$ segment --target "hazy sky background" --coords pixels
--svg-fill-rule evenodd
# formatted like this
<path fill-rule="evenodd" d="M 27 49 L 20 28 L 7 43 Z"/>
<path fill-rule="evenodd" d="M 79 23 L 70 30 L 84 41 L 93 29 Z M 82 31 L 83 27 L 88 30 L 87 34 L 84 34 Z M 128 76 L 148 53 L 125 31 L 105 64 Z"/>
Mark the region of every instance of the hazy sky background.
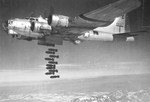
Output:
<path fill-rule="evenodd" d="M 58 66 L 60 73 L 61 78 L 84 78 L 97 77 L 103 75 L 111 75 L 134 74 L 141 74 L 150 72 L 150 67 L 149 69 L 150 63 L 150 35 L 141 35 L 136 39 L 137 41 L 133 43 L 117 42 L 84 42 L 79 45 L 75 45 L 65 41 L 63 46 L 56 46 L 59 50 L 58 54 L 60 55 L 60 59 L 57 61 L 60 63 Z M 37 41 L 33 41 L 29 42 L 25 41 L 11 39 L 5 32 L 1 30 L 0 33 L 0 82 L 20 81 L 39 80 L 49 80 L 48 76 L 43 75 L 47 71 L 44 66 L 48 63 L 43 59 L 49 55 L 44 54 L 48 47 L 40 46 L 37 45 Z M 17 1 L 13 5 L 9 4 L 9 8 L 5 3 L 5 7 L 1 7 L 0 13 L 1 21 L 5 19 L 19 17 L 23 18 L 27 16 L 32 12 L 35 12 L 36 17 L 42 13 L 44 9 L 49 9 L 51 5 L 55 8 L 55 13 L 59 14 L 63 14 L 69 16 L 76 16 L 80 14 L 97 8 L 117 0 L 13 0 L 10 2 Z M 131 21 L 136 23 L 135 21 Z M 10 0 L 5 0 L 8 1 Z"/>

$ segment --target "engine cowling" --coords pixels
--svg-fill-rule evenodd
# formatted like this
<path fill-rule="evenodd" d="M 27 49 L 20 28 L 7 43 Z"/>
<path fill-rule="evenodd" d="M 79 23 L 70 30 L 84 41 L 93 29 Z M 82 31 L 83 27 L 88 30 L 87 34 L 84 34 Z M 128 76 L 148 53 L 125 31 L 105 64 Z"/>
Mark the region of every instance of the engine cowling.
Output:
<path fill-rule="evenodd" d="M 55 26 L 60 27 L 68 27 L 69 23 L 69 17 L 68 16 L 60 15 L 49 15 L 48 20 L 48 24 L 52 26 L 53 27 L 57 27 Z"/>
<path fill-rule="evenodd" d="M 11 35 L 15 34 L 14 35 L 16 34 L 17 36 L 17 33 L 11 29 L 9 29 L 8 32 L 8 34 L 13 34 Z"/>
<path fill-rule="evenodd" d="M 75 39 L 74 44 L 78 45 L 82 42 L 80 40 L 76 40 Z"/>
<path fill-rule="evenodd" d="M 22 35 L 18 34 L 10 34 L 12 38 L 17 39 L 24 39 Z"/>
<path fill-rule="evenodd" d="M 127 37 L 126 40 L 126 42 L 131 42 L 135 41 L 135 38 L 133 37 Z"/>
<path fill-rule="evenodd" d="M 9 36 L 10 34 L 12 38 L 16 38 L 17 39 L 21 38 L 21 35 L 17 34 L 16 32 L 11 29 L 9 29 L 8 32 Z"/>

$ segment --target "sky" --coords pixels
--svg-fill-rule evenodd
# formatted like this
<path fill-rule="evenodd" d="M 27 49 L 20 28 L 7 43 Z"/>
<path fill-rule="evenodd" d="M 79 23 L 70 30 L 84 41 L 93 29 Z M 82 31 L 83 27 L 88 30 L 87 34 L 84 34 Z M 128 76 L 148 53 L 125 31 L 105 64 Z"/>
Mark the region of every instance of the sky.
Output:
<path fill-rule="evenodd" d="M 97 77 L 105 75 L 111 75 L 134 74 L 141 74 L 150 72 L 149 64 L 150 60 L 150 36 L 147 34 L 137 36 L 136 40 L 138 41 L 132 43 L 120 42 L 104 42 L 94 41 L 84 42 L 79 45 L 75 45 L 65 41 L 63 46 L 55 46 L 59 49 L 58 54 L 61 56 L 58 60 L 59 65 L 58 66 L 62 79 L 75 78 L 86 78 Z M 43 59 L 49 55 L 44 54 L 48 47 L 42 46 L 37 45 L 37 41 L 33 41 L 29 42 L 25 41 L 12 39 L 2 30 L 0 30 L 0 83 L 5 82 L 11 82 L 39 80 L 49 80 L 49 77 L 44 75 L 46 71 L 45 66 L 48 63 Z M 63 14 L 69 16 L 76 16 L 82 13 L 90 11 L 114 1 L 116 0 L 113 0 L 72 0 L 13 0 L 12 3 L 6 4 L 8 2 L 1 2 L 1 13 L 0 11 L 1 22 L 6 19 L 18 17 L 19 18 L 24 18 L 33 12 L 35 16 L 42 15 L 43 9 L 49 9 L 51 5 L 55 8 L 55 13 L 59 14 Z M 131 23 L 138 24 L 132 19 Z M 14 4 L 13 1 L 17 1 Z M 5 0 L 9 2 L 9 0 Z"/>

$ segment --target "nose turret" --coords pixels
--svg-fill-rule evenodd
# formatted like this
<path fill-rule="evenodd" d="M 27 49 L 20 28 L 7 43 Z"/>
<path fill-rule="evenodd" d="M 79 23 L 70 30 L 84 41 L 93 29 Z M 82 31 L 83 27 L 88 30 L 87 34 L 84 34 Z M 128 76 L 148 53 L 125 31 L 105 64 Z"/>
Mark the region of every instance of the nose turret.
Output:
<path fill-rule="evenodd" d="M 12 20 L 8 20 L 4 22 L 3 21 L 2 26 L 5 32 L 9 35 L 16 36 L 17 33 L 14 31 L 13 31 L 12 27 L 13 29 L 13 24 L 12 26 L 13 21 Z"/>

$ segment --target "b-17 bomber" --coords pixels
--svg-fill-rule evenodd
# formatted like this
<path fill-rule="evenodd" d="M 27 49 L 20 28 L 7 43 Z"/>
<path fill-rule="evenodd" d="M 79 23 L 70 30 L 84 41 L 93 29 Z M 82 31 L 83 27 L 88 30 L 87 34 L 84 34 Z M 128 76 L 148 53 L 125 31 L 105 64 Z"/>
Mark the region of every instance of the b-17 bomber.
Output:
<path fill-rule="evenodd" d="M 37 40 L 37 44 L 39 45 L 51 47 L 55 47 L 55 45 L 63 45 L 63 41 L 67 41 L 77 45 L 85 41 L 115 41 L 119 39 L 120 42 L 120 40 L 126 42 L 131 42 L 135 41 L 135 36 L 138 36 L 139 32 L 140 31 L 137 31 L 133 32 L 128 29 L 129 23 L 127 14 L 132 11 L 140 7 L 141 5 L 141 1 L 139 0 L 117 0 L 117 1 L 103 7 L 93 10 L 89 12 L 84 12 L 74 17 L 70 17 L 65 15 L 59 14 L 55 14 L 54 12 L 50 11 L 50 13 L 45 17 L 40 16 L 38 17 L 27 17 L 22 19 L 18 18 L 10 19 L 6 21 L 2 24 L 3 28 L 6 32 L 9 35 L 13 38 L 19 39 L 20 40 L 24 40 L 28 41 Z M 59 58 L 59 55 L 55 55 L 58 50 L 59 49 L 50 48 L 44 53 L 49 54 L 48 58 L 44 58 L 50 63 L 46 65 L 47 69 L 52 68 L 51 64 L 54 65 L 58 64 L 58 62 L 54 60 Z M 55 74 L 54 70 L 46 73 L 46 75 L 50 75 L 51 73 Z M 52 76 L 49 78 L 59 78 L 58 76 L 56 77 Z M 141 30 L 140 33 L 142 33 Z"/>

